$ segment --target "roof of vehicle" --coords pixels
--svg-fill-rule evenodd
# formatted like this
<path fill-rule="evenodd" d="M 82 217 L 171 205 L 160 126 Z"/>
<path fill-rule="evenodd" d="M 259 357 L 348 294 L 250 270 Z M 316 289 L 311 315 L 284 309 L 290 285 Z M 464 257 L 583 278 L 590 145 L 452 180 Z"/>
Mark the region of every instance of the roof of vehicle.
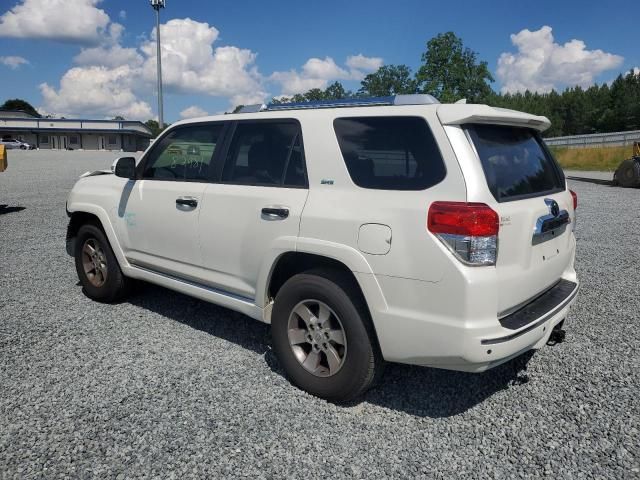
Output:
<path fill-rule="evenodd" d="M 171 127 L 206 121 L 281 118 L 303 117 L 324 115 L 334 118 L 348 112 L 352 114 L 398 115 L 414 113 L 422 109 L 434 109 L 443 125 L 457 125 L 473 123 L 485 123 L 521 126 L 543 131 L 551 125 L 546 117 L 533 115 L 522 112 L 480 104 L 468 104 L 460 102 L 453 104 L 440 104 L 432 95 L 418 94 L 416 95 L 399 95 L 384 97 L 359 97 L 347 99 L 263 105 L 263 104 L 245 106 L 237 113 L 189 119 L 174 123 Z"/>

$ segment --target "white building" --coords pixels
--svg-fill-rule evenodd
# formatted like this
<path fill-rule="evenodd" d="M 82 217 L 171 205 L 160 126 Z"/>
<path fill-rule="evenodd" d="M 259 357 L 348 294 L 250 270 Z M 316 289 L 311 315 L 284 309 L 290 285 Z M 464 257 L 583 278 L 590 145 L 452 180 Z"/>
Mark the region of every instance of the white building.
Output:
<path fill-rule="evenodd" d="M 17 139 L 32 144 L 41 149 L 113 150 L 122 151 L 138 151 L 146 149 L 152 134 L 151 130 L 144 124 L 138 121 L 116 120 L 58 119 L 38 118 L 24 112 L 20 112 L 0 110 L 0 137 Z"/>

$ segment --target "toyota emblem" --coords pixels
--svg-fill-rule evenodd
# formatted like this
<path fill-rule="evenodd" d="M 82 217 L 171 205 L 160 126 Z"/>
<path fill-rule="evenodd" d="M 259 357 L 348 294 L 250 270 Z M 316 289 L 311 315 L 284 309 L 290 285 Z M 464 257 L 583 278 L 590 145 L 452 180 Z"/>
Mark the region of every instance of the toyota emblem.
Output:
<path fill-rule="evenodd" d="M 545 199 L 545 202 L 549 209 L 550 214 L 555 217 L 556 217 L 560 214 L 560 209 L 558 204 L 555 200 L 551 199 Z"/>

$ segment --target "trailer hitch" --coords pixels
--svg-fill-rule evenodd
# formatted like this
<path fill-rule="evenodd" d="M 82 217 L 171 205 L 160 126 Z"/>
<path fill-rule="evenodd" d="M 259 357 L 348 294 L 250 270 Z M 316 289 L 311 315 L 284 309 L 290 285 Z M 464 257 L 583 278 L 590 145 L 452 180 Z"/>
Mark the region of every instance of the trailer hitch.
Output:
<path fill-rule="evenodd" d="M 556 325 L 553 329 L 547 342 L 547 345 L 554 346 L 565 341 L 566 331 L 562 329 L 564 323 L 564 319 Z"/>

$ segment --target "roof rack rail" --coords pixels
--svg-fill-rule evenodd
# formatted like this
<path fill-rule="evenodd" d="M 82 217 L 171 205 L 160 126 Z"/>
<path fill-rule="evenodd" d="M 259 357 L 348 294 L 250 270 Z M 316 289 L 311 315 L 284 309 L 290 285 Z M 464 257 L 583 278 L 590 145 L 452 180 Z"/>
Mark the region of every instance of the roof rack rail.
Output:
<path fill-rule="evenodd" d="M 266 105 L 262 104 L 253 104 L 251 105 L 245 105 L 240 108 L 237 113 L 254 113 L 262 111 L 266 109 Z"/>
<path fill-rule="evenodd" d="M 237 113 L 254 113 L 262 111 L 276 111 L 289 110 L 312 109 L 375 106 L 400 105 L 420 105 L 437 104 L 441 103 L 434 97 L 428 94 L 412 94 L 410 95 L 396 95 L 380 97 L 358 97 L 333 100 L 327 100 L 274 104 L 265 105 L 261 104 L 243 106 Z"/>

